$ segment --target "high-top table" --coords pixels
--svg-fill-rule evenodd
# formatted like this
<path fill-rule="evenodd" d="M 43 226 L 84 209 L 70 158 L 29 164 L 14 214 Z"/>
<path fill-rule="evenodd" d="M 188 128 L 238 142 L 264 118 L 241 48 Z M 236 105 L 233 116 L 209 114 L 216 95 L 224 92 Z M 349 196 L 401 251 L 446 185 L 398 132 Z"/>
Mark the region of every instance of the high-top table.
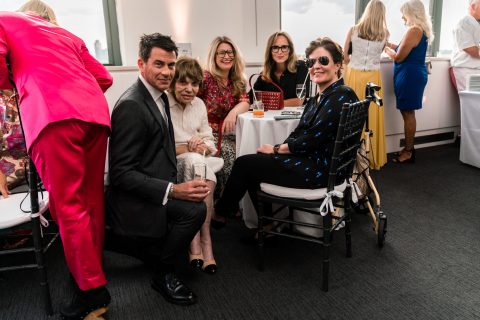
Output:
<path fill-rule="evenodd" d="M 460 98 L 461 118 L 461 130 L 460 161 L 480 168 L 480 92 L 461 91 L 459 94 Z"/>
<path fill-rule="evenodd" d="M 265 112 L 265 116 L 261 118 L 254 118 L 252 112 L 245 113 L 238 116 L 236 127 L 236 156 L 238 157 L 247 154 L 252 154 L 256 153 L 257 148 L 263 144 L 270 144 L 275 145 L 283 142 L 288 136 L 298 125 L 299 119 L 279 120 L 275 120 L 274 116 L 282 114 L 280 110 L 270 110 Z M 241 206 L 243 209 L 243 218 L 247 227 L 252 228 L 257 227 L 257 215 L 248 194 L 248 192 L 241 202 Z M 285 110 L 300 111 L 298 107 L 285 107 Z"/>

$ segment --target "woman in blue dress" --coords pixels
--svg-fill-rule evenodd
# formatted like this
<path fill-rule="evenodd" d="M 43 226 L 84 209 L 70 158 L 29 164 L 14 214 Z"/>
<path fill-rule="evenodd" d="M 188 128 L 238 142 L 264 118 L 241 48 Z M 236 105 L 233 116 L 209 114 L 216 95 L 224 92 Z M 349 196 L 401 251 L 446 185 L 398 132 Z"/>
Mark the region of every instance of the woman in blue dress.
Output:
<path fill-rule="evenodd" d="M 396 105 L 402 115 L 404 122 L 405 148 L 399 152 L 393 161 L 399 163 L 415 163 L 415 158 L 414 139 L 416 128 L 415 110 L 421 109 L 424 90 L 427 82 L 427 71 L 425 61 L 426 53 L 428 44 L 433 40 L 432 25 L 430 17 L 426 13 L 423 3 L 419 0 L 409 0 L 403 4 L 401 8 L 402 18 L 408 28 L 404 36 L 399 45 L 388 43 L 385 49 L 386 54 L 394 61 L 394 89 L 396 97 Z"/>

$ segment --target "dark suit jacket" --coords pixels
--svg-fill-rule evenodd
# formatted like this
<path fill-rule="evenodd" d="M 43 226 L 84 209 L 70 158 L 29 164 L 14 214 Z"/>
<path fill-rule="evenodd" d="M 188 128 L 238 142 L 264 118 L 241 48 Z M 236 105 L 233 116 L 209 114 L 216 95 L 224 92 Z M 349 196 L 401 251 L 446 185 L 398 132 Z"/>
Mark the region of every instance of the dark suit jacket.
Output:
<path fill-rule="evenodd" d="M 175 183 L 177 174 L 175 148 L 166 123 L 152 97 L 139 78 L 120 98 L 115 105 L 112 115 L 112 132 L 109 145 L 109 174 L 110 182 L 106 192 L 107 224 L 112 227 L 115 233 L 127 236 L 160 237 L 165 234 L 167 226 L 166 206 L 162 205 L 163 199 L 169 182 Z"/>

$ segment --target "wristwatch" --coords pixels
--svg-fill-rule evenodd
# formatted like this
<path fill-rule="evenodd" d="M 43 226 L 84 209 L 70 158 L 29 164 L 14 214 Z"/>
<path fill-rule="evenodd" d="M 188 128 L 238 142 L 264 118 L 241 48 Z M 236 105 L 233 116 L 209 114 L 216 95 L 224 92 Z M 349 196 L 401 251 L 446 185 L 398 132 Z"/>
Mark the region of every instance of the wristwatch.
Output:
<path fill-rule="evenodd" d="M 276 144 L 275 146 L 274 144 L 273 150 L 274 154 L 279 154 L 279 151 L 281 144 Z"/>
<path fill-rule="evenodd" d="M 168 192 L 167 199 L 173 199 L 174 191 L 174 184 L 172 184 Z"/>

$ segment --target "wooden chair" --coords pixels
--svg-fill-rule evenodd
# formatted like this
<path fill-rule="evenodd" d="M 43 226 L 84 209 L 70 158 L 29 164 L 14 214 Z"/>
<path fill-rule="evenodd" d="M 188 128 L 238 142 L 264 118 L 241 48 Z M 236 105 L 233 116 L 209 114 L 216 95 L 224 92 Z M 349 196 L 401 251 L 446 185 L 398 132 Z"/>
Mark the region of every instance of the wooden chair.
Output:
<path fill-rule="evenodd" d="M 258 226 L 259 234 L 258 248 L 259 252 L 259 269 L 264 270 L 264 260 L 263 256 L 265 235 L 270 234 L 319 243 L 323 248 L 322 279 L 322 289 L 328 292 L 329 259 L 329 251 L 332 239 L 331 233 L 345 223 L 346 251 L 347 257 L 351 257 L 351 237 L 350 226 L 351 220 L 350 215 L 351 207 L 350 202 L 352 194 L 351 190 L 354 185 L 351 179 L 354 164 L 356 160 L 356 154 L 360 144 L 360 138 L 367 116 L 370 102 L 378 98 L 374 93 L 379 87 L 372 84 L 371 94 L 365 100 L 350 104 L 344 104 L 342 110 L 329 172 L 328 187 L 319 189 L 297 189 L 278 186 L 270 184 L 262 183 L 258 192 L 259 220 Z M 265 221 L 270 221 L 287 224 L 291 227 L 295 226 L 306 227 L 323 230 L 323 237 L 319 238 L 309 235 L 281 231 L 265 227 Z M 293 218 L 293 209 L 297 209 L 296 213 L 306 212 L 322 216 L 318 223 L 303 222 Z M 277 218 L 272 215 L 272 204 L 277 204 L 288 207 L 290 213 L 288 218 Z M 335 223 L 332 223 L 332 215 L 338 206 L 343 206 L 345 212 L 343 216 L 335 217 Z"/>

